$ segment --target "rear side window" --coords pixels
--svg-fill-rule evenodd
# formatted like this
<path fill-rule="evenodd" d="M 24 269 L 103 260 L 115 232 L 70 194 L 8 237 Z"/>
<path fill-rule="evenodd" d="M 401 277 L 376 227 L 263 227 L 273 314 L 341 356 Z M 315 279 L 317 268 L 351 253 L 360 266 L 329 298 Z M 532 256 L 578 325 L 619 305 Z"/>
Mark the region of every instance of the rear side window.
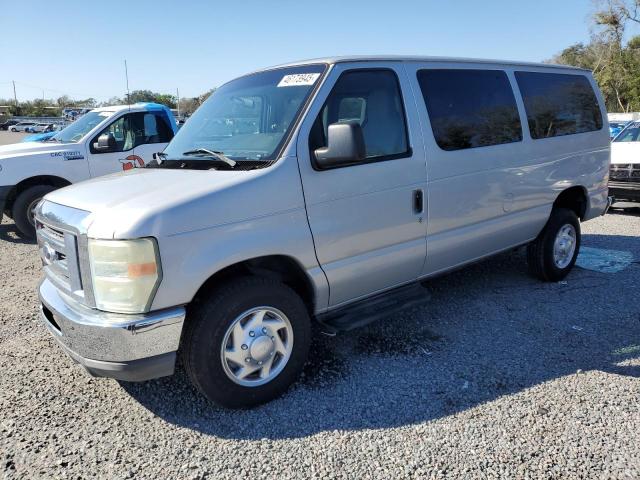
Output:
<path fill-rule="evenodd" d="M 367 162 L 372 161 L 400 158 L 409 155 L 408 136 L 406 126 L 404 109 L 398 80 L 394 71 L 382 69 L 378 70 L 354 70 L 345 72 L 341 75 L 333 88 L 313 126 L 310 137 L 310 151 L 326 146 L 328 125 L 341 122 L 358 122 L 362 127 L 366 150 Z"/>
<path fill-rule="evenodd" d="M 516 72 L 515 76 L 525 105 L 530 132 L 533 139 L 540 139 L 600 130 L 603 125 L 602 115 L 595 94 L 587 77 L 580 75 L 526 72 Z"/>
<path fill-rule="evenodd" d="M 506 73 L 502 71 L 486 70 L 437 69 L 418 71 L 417 76 L 427 109 L 435 138 L 439 147 L 449 151 L 517 142 L 522 140 L 522 129 L 514 95 Z"/>
<path fill-rule="evenodd" d="M 146 113 L 140 112 L 131 114 L 131 121 L 134 138 L 134 147 L 139 145 L 161 143 L 167 143 L 172 139 L 173 135 L 171 128 L 167 125 L 167 121 L 164 116 L 153 112 Z"/>

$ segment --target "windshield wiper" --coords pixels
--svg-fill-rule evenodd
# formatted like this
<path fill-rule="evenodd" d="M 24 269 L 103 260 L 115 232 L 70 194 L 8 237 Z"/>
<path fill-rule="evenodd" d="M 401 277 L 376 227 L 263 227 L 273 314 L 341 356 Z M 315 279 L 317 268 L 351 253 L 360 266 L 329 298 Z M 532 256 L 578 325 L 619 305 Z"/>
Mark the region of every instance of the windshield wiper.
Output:
<path fill-rule="evenodd" d="M 192 155 L 196 156 L 198 155 L 203 156 L 207 156 L 212 158 L 223 162 L 227 164 L 231 167 L 236 167 L 237 162 L 225 156 L 223 152 L 215 151 L 210 150 L 205 148 L 197 148 L 182 153 L 187 156 Z"/>
<path fill-rule="evenodd" d="M 234 169 L 229 164 L 218 158 L 207 156 L 200 158 L 189 157 L 177 158 L 166 158 L 162 160 L 158 159 L 153 160 L 146 164 L 145 168 L 185 169 L 204 170 Z"/>

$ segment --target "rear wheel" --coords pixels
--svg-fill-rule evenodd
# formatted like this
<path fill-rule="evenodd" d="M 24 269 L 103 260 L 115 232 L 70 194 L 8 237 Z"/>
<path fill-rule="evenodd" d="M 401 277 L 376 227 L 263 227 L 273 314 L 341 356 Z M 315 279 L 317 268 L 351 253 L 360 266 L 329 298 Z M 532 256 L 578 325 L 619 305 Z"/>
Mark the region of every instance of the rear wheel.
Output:
<path fill-rule="evenodd" d="M 28 188 L 17 195 L 12 208 L 12 216 L 17 228 L 24 238 L 31 239 L 35 239 L 35 208 L 40 200 L 48 193 L 56 189 L 49 185 L 37 185 Z"/>
<path fill-rule="evenodd" d="M 212 292 L 209 298 L 194 306 L 190 312 L 182 344 L 182 354 L 186 370 L 192 382 L 209 400 L 228 408 L 247 408 L 267 402 L 283 394 L 300 374 L 308 353 L 311 331 L 309 314 L 301 298 L 286 285 L 263 278 L 248 277 L 233 280 Z"/>
<path fill-rule="evenodd" d="M 553 210 L 549 219 L 543 230 L 536 239 L 527 246 L 527 259 L 530 272 L 536 277 L 544 281 L 559 281 L 566 277 L 573 267 L 578 256 L 581 240 L 580 223 L 574 211 L 563 208 L 558 208 Z"/>

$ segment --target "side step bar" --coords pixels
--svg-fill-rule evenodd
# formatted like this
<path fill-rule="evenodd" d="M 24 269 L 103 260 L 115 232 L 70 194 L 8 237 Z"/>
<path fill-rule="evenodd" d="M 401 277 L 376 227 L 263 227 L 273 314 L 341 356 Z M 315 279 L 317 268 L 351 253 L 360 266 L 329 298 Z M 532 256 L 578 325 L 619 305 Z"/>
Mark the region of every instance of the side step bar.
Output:
<path fill-rule="evenodd" d="M 430 295 L 427 289 L 420 283 L 415 283 L 401 287 L 363 299 L 346 306 L 316 316 L 316 319 L 324 329 L 326 334 L 333 335 L 337 333 L 351 330 L 389 316 L 394 313 L 425 304 L 429 301 Z"/>

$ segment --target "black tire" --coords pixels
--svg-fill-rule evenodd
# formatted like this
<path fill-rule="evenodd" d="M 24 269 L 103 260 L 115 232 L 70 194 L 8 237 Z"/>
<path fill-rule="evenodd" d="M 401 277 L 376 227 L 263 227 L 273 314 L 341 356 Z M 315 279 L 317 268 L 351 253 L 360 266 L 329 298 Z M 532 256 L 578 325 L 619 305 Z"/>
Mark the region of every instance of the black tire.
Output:
<path fill-rule="evenodd" d="M 21 192 L 16 198 L 13 204 L 12 211 L 12 216 L 16 226 L 22 236 L 27 239 L 35 239 L 35 227 L 29 218 L 30 214 L 29 210 L 33 202 L 38 200 L 56 188 L 49 185 L 36 185 Z"/>
<path fill-rule="evenodd" d="M 181 352 L 185 369 L 191 381 L 203 395 L 213 402 L 227 408 L 249 408 L 269 401 L 282 395 L 298 377 L 307 358 L 311 336 L 311 323 L 307 309 L 301 298 L 289 287 L 276 281 L 258 277 L 243 277 L 231 281 L 212 291 L 207 298 L 195 303 L 189 312 L 182 341 Z M 286 315 L 293 331 L 293 348 L 288 361 L 281 372 L 266 384 L 258 386 L 243 386 L 233 381 L 225 372 L 221 356 L 221 349 L 227 330 L 242 313 L 259 306 L 274 307 Z"/>
<path fill-rule="evenodd" d="M 581 241 L 581 233 L 579 220 L 574 211 L 564 208 L 556 208 L 552 210 L 549 220 L 542 231 L 535 240 L 528 245 L 527 250 L 527 260 L 530 273 L 537 278 L 543 281 L 554 282 L 560 281 L 566 277 L 573 267 L 579 253 Z M 561 269 L 554 261 L 554 243 L 557 235 L 561 228 L 566 225 L 572 225 L 575 231 L 575 249 L 572 257 L 569 263 Z"/>

